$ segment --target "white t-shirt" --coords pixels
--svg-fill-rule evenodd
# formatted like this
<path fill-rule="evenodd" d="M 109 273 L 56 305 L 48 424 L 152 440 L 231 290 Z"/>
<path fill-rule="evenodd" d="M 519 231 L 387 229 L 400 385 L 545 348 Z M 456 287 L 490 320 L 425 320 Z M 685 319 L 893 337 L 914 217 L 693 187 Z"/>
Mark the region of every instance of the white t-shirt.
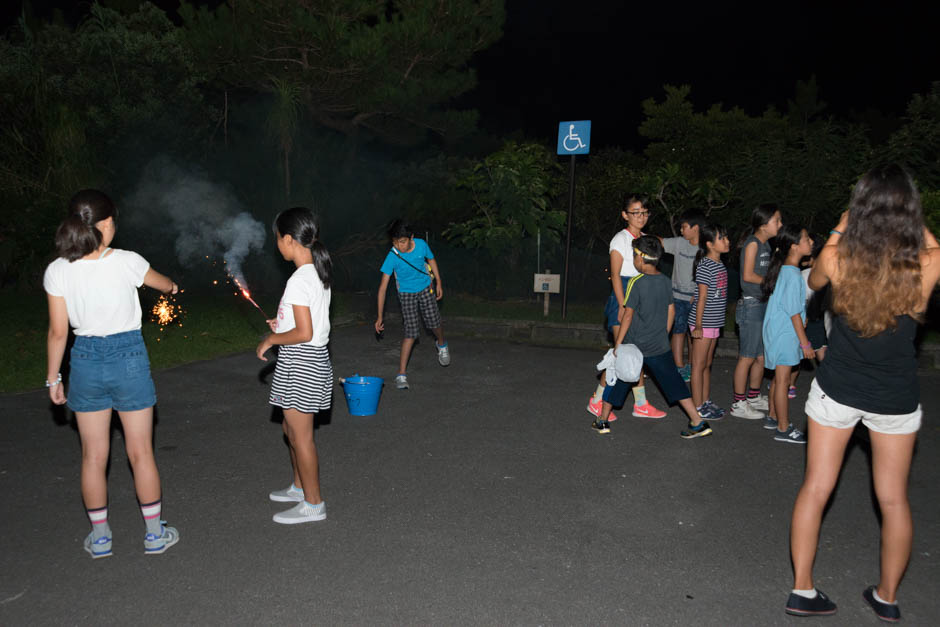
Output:
<path fill-rule="evenodd" d="M 331 290 L 324 287 L 313 264 L 306 264 L 296 269 L 288 280 L 278 308 L 276 332 L 280 333 L 292 330 L 296 326 L 292 305 L 304 306 L 309 308 L 312 322 L 312 339 L 304 344 L 313 346 L 324 346 L 328 344 L 330 331 L 329 310 L 331 298 Z"/>
<path fill-rule="evenodd" d="M 623 258 L 623 262 L 620 272 L 620 277 L 632 277 L 639 274 L 633 263 L 633 249 L 632 251 L 634 237 L 627 229 L 623 229 L 614 236 L 610 242 L 609 248 L 609 252 L 617 251 Z"/>
<path fill-rule="evenodd" d="M 132 251 L 114 249 L 100 259 L 70 261 L 60 257 L 48 265 L 43 282 L 45 291 L 50 295 L 64 297 L 70 322 L 76 336 L 104 336 L 141 329 L 141 308 L 137 290 L 142 284 L 150 265 L 143 257 Z"/>

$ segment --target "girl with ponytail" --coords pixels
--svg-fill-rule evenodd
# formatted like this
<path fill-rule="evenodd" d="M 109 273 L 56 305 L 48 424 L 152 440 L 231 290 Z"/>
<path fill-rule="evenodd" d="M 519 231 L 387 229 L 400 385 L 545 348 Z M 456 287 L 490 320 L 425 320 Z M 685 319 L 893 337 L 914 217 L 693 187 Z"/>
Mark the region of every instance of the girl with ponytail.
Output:
<path fill-rule="evenodd" d="M 83 499 L 93 530 L 84 540 L 84 548 L 94 560 L 112 555 L 112 536 L 108 521 L 108 496 L 106 472 L 109 456 L 112 409 L 117 411 L 123 427 L 125 446 L 133 472 L 136 492 L 146 526 L 144 542 L 145 554 L 161 554 L 178 541 L 179 532 L 161 521 L 162 491 L 152 445 L 153 409 L 156 399 L 148 355 L 141 333 L 141 309 L 137 290 L 142 284 L 165 293 L 178 293 L 177 284 L 151 268 L 147 261 L 135 252 L 109 248 L 115 233 L 116 210 L 110 198 L 99 190 L 87 189 L 78 192 L 70 201 L 69 214 L 56 231 L 55 242 L 58 258 L 46 268 L 43 284 L 48 297 L 49 319 L 46 386 L 53 404 L 65 404 L 74 412 L 82 446 L 81 486 Z M 69 389 L 67 397 L 60 371 L 71 325 L 75 338 L 70 357 Z"/>
<path fill-rule="evenodd" d="M 321 500 L 317 453 L 314 438 L 314 415 L 331 407 L 333 371 L 328 352 L 330 326 L 329 309 L 331 299 L 332 263 L 328 251 L 319 238 L 318 217 L 309 209 L 297 207 L 282 212 L 276 217 L 273 227 L 278 249 L 284 259 L 294 263 L 296 269 L 288 281 L 278 307 L 277 317 L 267 321 L 272 333 L 266 336 L 257 347 L 256 356 L 266 361 L 265 353 L 273 346 L 280 346 L 269 399 L 270 404 L 282 408 L 284 416 L 282 425 L 289 444 L 293 481 L 288 488 L 271 492 L 269 497 L 272 501 L 297 503 L 294 507 L 274 515 L 273 521 L 283 524 L 295 524 L 326 519 L 325 503 Z"/>
<path fill-rule="evenodd" d="M 816 355 L 805 333 L 806 309 L 806 287 L 799 270 L 800 261 L 812 253 L 812 241 L 805 229 L 797 225 L 787 224 L 780 229 L 775 239 L 775 249 L 761 287 L 763 300 L 768 302 L 762 328 L 765 367 L 774 371 L 774 378 L 771 384 L 769 415 L 765 420 L 764 427 L 775 431 L 774 441 L 802 444 L 806 443 L 806 436 L 789 422 L 788 409 L 788 393 L 792 369 L 797 366 L 803 358 L 811 359 Z"/>

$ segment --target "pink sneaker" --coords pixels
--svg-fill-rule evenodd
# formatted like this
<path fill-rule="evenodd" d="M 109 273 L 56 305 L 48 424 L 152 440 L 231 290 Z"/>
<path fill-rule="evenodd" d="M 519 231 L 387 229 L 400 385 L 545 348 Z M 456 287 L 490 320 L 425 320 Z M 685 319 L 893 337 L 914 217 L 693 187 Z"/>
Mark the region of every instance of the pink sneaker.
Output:
<path fill-rule="evenodd" d="M 788 399 L 792 399 L 796 398 L 797 392 L 797 391 L 796 387 L 792 386 L 791 385 L 788 389 Z"/>
<path fill-rule="evenodd" d="M 602 410 L 602 401 L 598 401 L 595 403 L 591 395 L 587 407 L 587 411 L 596 417 L 600 417 Z M 618 420 L 612 410 L 607 418 L 608 422 L 612 422 Z"/>
<path fill-rule="evenodd" d="M 651 418 L 658 419 L 666 416 L 666 412 L 659 410 L 648 402 L 643 405 L 634 405 L 633 410 L 633 416 L 638 417 Z"/>

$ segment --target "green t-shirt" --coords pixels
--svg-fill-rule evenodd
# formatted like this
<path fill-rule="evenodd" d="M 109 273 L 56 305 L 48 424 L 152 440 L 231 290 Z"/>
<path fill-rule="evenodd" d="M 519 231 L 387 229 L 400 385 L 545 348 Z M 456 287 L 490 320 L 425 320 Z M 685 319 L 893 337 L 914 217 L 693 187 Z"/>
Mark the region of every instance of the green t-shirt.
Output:
<path fill-rule="evenodd" d="M 629 291 L 625 301 L 626 307 L 634 310 L 633 317 L 623 343 L 635 344 L 645 357 L 657 356 L 670 351 L 669 335 L 666 326 L 668 318 L 668 307 L 673 304 L 671 279 L 662 274 L 646 275 L 640 274 L 626 287 Z"/>

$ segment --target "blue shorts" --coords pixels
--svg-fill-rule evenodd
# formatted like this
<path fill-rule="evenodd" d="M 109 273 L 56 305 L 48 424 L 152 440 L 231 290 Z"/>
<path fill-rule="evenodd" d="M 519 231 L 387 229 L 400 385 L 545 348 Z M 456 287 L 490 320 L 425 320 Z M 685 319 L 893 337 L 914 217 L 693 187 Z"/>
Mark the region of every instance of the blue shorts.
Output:
<path fill-rule="evenodd" d="M 675 316 L 672 331 L 672 335 L 682 335 L 689 331 L 689 315 L 691 312 L 692 305 L 690 297 L 682 299 L 674 299 Z"/>
<path fill-rule="evenodd" d="M 763 334 L 763 321 L 767 304 L 756 298 L 749 297 L 737 300 L 736 313 L 736 321 L 738 326 L 739 342 L 739 357 L 752 358 L 764 357 Z"/>
<path fill-rule="evenodd" d="M 149 359 L 140 330 L 135 330 L 103 337 L 95 336 L 77 336 L 71 351 L 69 384 L 66 405 L 75 412 L 92 412 L 110 409 L 121 411 L 136 411 L 152 407 L 156 402 L 155 388 L 151 376 Z"/>
<path fill-rule="evenodd" d="M 604 310 L 607 330 L 612 333 L 614 326 L 619 326 L 620 323 L 618 319 L 620 305 L 613 290 L 612 290 L 605 306 Z M 621 276 L 622 290 L 625 294 L 628 282 L 633 277 L 625 277 Z"/>
<path fill-rule="evenodd" d="M 644 356 L 643 363 L 648 372 L 661 389 L 668 404 L 673 405 L 679 401 L 691 397 L 688 386 L 684 382 L 675 365 L 671 351 L 652 357 Z M 603 400 L 618 408 L 623 406 L 631 389 L 636 382 L 624 382 L 618 379 L 615 385 L 606 387 L 603 396 Z"/>

